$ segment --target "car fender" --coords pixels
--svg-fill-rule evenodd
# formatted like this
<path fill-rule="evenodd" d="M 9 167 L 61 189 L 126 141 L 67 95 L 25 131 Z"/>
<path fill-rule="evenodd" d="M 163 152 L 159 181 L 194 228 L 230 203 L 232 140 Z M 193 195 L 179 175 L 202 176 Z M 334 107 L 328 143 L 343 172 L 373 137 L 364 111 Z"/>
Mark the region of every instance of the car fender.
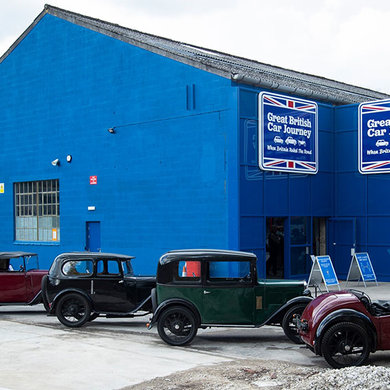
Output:
<path fill-rule="evenodd" d="M 283 305 L 274 313 L 272 315 L 265 323 L 266 324 L 278 323 L 282 321 L 284 315 L 287 311 L 290 308 L 295 305 L 300 304 L 309 304 L 313 299 L 313 297 L 309 296 L 299 296 L 294 298 L 293 298 L 288 301 Z"/>
<path fill-rule="evenodd" d="M 317 328 L 315 338 L 315 353 L 321 355 L 320 346 L 322 338 L 326 330 L 331 326 L 338 322 L 342 322 L 347 321 L 356 323 L 357 320 L 365 325 L 368 331 L 371 332 L 373 344 L 372 346 L 372 350 L 376 350 L 376 342 L 377 338 L 376 329 L 370 318 L 366 315 L 356 310 L 347 308 L 343 308 L 335 311 L 329 314 L 322 320 Z"/>
<path fill-rule="evenodd" d="M 201 318 L 198 310 L 195 305 L 191 302 L 184 299 L 178 298 L 173 298 L 162 302 L 161 304 L 157 306 L 156 310 L 153 312 L 153 316 L 149 324 L 148 323 L 148 328 L 151 329 L 156 322 L 157 322 L 159 317 L 163 311 L 169 307 L 178 305 L 179 306 L 184 306 L 189 309 L 195 314 L 196 320 L 199 326 L 201 323 Z"/>
<path fill-rule="evenodd" d="M 93 303 L 89 295 L 82 290 L 72 288 L 68 288 L 68 289 L 63 290 L 58 293 L 53 300 L 51 304 L 49 314 L 55 314 L 57 304 L 61 297 L 69 293 L 77 293 L 85 297 L 91 305 L 91 307 L 93 307 Z"/>

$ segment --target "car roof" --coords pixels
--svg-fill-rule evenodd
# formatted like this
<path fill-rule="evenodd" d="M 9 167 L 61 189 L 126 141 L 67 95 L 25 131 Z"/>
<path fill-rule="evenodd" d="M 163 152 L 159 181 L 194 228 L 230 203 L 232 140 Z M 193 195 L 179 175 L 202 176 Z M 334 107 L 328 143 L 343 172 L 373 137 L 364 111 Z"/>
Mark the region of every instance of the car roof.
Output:
<path fill-rule="evenodd" d="M 22 257 L 26 257 L 37 256 L 37 254 L 35 253 L 19 251 L 15 251 L 11 252 L 0 252 L 0 259 L 8 259 Z"/>
<path fill-rule="evenodd" d="M 56 259 L 60 259 L 87 258 L 102 259 L 109 258 L 113 259 L 114 258 L 123 261 L 136 258 L 134 256 L 130 256 L 128 255 L 111 253 L 97 252 L 70 252 L 66 253 L 59 254 Z"/>
<path fill-rule="evenodd" d="M 203 261 L 212 259 L 216 261 L 222 261 L 226 260 L 235 261 L 254 260 L 257 259 L 256 255 L 252 253 L 246 252 L 229 250 L 209 249 L 186 249 L 182 250 L 176 250 L 170 251 L 166 253 L 160 258 L 159 262 L 161 265 L 169 263 L 173 261 L 182 260 L 192 260 Z"/>

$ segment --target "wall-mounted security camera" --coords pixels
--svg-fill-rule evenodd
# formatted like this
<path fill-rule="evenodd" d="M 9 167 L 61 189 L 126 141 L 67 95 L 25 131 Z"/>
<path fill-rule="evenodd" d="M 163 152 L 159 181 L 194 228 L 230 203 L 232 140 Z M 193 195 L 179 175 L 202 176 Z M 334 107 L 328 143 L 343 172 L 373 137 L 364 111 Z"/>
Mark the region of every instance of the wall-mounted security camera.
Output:
<path fill-rule="evenodd" d="M 56 159 L 54 160 L 50 163 L 54 166 L 59 166 L 60 164 L 60 163 L 59 159 Z"/>

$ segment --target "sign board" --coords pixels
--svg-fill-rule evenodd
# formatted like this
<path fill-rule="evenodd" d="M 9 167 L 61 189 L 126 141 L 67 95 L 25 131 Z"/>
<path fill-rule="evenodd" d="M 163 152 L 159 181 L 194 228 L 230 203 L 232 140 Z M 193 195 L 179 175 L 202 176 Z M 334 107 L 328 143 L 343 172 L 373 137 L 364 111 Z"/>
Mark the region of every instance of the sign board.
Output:
<path fill-rule="evenodd" d="M 375 281 L 377 285 L 378 285 L 376 276 L 368 253 L 355 253 L 352 258 L 347 278 L 347 282 L 354 280 L 360 281 L 361 278 L 365 286 L 367 281 Z"/>
<path fill-rule="evenodd" d="M 316 174 L 318 170 L 318 108 L 315 102 L 267 92 L 261 92 L 259 96 L 259 167 L 264 170 L 272 171 Z"/>
<path fill-rule="evenodd" d="M 97 185 L 97 177 L 96 175 L 94 176 L 90 176 L 90 185 Z"/>
<path fill-rule="evenodd" d="M 358 146 L 359 148 L 358 154 L 359 158 L 359 172 L 363 174 L 386 173 L 390 172 L 390 99 L 359 104 Z"/>
<path fill-rule="evenodd" d="M 319 286 L 323 281 L 328 292 L 328 286 L 338 286 L 339 291 L 340 289 L 339 282 L 334 269 L 330 256 L 326 255 L 324 256 L 311 256 L 313 263 L 308 282 L 309 286 Z"/>
<path fill-rule="evenodd" d="M 4 183 L 0 183 L 0 194 L 3 194 L 4 192 Z"/>

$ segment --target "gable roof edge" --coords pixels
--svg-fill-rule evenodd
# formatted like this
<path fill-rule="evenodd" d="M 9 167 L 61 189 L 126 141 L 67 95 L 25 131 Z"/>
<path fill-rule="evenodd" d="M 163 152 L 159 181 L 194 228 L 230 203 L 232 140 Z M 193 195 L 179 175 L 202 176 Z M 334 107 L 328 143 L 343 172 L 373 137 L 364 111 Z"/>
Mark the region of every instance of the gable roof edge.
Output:
<path fill-rule="evenodd" d="M 11 53 L 24 39 L 30 32 L 40 21 L 48 12 L 48 7 L 49 6 L 45 5 L 44 9 L 34 20 L 27 28 L 17 39 L 0 58 L 0 65 Z"/>

